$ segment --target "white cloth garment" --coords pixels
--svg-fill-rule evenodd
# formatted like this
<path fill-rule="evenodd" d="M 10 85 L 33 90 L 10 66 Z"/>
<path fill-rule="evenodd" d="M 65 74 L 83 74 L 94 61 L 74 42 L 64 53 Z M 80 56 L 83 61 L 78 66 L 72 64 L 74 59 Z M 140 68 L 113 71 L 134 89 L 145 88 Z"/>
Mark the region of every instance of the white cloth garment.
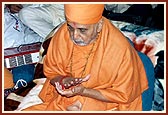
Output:
<path fill-rule="evenodd" d="M 21 22 L 22 21 L 18 18 L 18 14 L 11 14 L 7 8 L 4 8 L 4 21 L 3 19 L 4 25 L 4 34 L 3 38 L 4 42 L 4 49 L 8 48 L 17 47 L 23 44 L 28 44 L 38 42 L 43 42 L 41 41 L 45 40 L 36 33 Z"/>
<path fill-rule="evenodd" d="M 109 11 L 111 11 L 115 13 L 122 13 L 128 9 L 132 4 L 105 4 L 105 9 Z"/>
<path fill-rule="evenodd" d="M 38 6 L 33 7 L 29 5 L 25 6 L 24 7 L 19 13 L 19 17 L 23 23 L 33 30 L 42 37 L 45 38 L 54 28 L 55 27 L 64 21 L 65 21 L 64 12 L 64 5 L 62 4 L 44 4 L 41 6 L 36 5 Z"/>

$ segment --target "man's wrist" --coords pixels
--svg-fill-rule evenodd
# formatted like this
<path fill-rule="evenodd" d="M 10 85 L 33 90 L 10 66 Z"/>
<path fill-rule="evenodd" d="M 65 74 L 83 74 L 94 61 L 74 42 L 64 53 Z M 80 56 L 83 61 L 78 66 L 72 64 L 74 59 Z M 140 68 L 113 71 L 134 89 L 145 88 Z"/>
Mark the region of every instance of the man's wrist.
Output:
<path fill-rule="evenodd" d="M 87 90 L 87 88 L 83 86 L 81 86 L 81 88 L 80 92 L 77 93 L 82 96 L 84 95 L 86 90 Z"/>

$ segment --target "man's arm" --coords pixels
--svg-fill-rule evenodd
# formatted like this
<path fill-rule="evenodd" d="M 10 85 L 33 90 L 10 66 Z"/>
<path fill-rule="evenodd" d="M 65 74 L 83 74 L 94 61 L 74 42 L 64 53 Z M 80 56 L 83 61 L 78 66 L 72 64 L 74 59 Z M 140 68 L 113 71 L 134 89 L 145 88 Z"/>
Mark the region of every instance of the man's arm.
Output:
<path fill-rule="evenodd" d="M 105 95 L 100 94 L 102 93 L 95 89 L 85 88 L 84 88 L 83 92 L 79 95 L 81 95 L 87 97 L 93 98 L 104 102 L 112 102 L 103 96 Z"/>
<path fill-rule="evenodd" d="M 6 7 L 8 7 L 11 13 L 17 13 L 24 7 L 20 4 L 6 4 Z"/>
<path fill-rule="evenodd" d="M 64 96 L 69 97 L 70 97 L 74 96 L 79 95 L 91 98 L 96 99 L 100 101 L 107 102 L 111 102 L 111 101 L 105 98 L 101 93 L 102 92 L 97 91 L 99 90 L 87 88 L 81 85 L 79 85 L 72 87 L 73 88 L 63 90 L 61 84 L 58 82 L 56 82 L 55 85 L 58 92 L 59 93 Z"/>

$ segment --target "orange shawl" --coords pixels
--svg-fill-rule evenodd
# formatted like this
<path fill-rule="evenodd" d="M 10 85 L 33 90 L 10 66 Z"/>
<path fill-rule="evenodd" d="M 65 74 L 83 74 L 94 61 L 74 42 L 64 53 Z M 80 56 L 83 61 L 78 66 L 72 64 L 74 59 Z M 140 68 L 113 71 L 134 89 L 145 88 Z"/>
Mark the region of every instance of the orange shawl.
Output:
<path fill-rule="evenodd" d="M 13 76 L 11 72 L 5 67 L 4 68 L 4 89 L 10 88 L 14 87 Z"/>
<path fill-rule="evenodd" d="M 92 88 L 100 91 L 105 97 L 114 103 L 108 103 L 99 101 L 91 98 L 79 96 L 75 96 L 70 98 L 63 97 L 56 92 L 55 88 L 48 82 L 53 78 L 58 75 L 67 75 L 70 71 L 70 61 L 73 51 L 73 66 L 72 66 L 75 77 L 80 77 L 83 67 L 86 62 L 84 57 L 87 55 L 92 46 L 92 44 L 83 47 L 79 46 L 73 44 L 69 37 L 69 32 L 68 32 L 66 23 L 59 29 L 52 39 L 49 46 L 47 54 L 44 61 L 44 72 L 47 77 L 47 79 L 42 90 L 39 95 L 46 105 L 46 110 L 66 110 L 66 107 L 70 105 L 77 100 L 78 100 L 83 104 L 82 109 L 84 111 L 96 111 L 117 110 L 121 111 L 130 110 L 142 110 L 142 103 L 141 96 L 142 92 L 148 88 L 148 82 L 147 84 L 146 74 L 142 63 L 134 48 L 132 47 L 122 33 L 115 27 L 105 18 L 103 16 L 104 22 L 102 31 L 96 42 L 95 46 L 87 64 L 87 68 L 84 75 L 91 74 L 91 78 L 86 82 L 82 84 L 86 87 Z"/>

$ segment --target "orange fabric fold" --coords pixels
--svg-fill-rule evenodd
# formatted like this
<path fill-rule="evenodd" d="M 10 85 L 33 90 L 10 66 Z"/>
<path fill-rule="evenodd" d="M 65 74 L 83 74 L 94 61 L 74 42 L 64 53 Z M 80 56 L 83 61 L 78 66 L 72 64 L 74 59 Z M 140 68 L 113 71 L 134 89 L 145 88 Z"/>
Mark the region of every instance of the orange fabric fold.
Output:
<path fill-rule="evenodd" d="M 102 18 L 102 14 L 104 9 L 104 4 L 66 4 L 64 5 L 65 13 L 66 17 L 68 21 L 73 22 L 75 22 L 81 24 L 92 24 L 96 23 Z"/>
<path fill-rule="evenodd" d="M 4 68 L 4 89 L 10 88 L 14 87 L 13 76 L 11 72 L 5 67 Z"/>
<path fill-rule="evenodd" d="M 93 44 L 86 46 L 80 46 L 74 45 L 69 37 L 69 33 L 67 29 L 67 24 L 65 23 L 57 32 L 52 39 L 49 46 L 47 54 L 44 60 L 44 73 L 47 77 L 46 82 L 39 96 L 44 102 L 44 104 L 48 103 L 45 110 L 66 110 L 66 107 L 78 100 L 82 103 L 82 111 L 105 111 L 109 110 L 128 111 L 138 111 L 142 110 L 142 101 L 141 96 L 142 92 L 148 88 L 148 84 L 145 71 L 142 62 L 134 48 L 132 47 L 122 33 L 105 18 L 103 17 L 104 22 L 102 31 L 99 37 L 96 42 L 93 52 L 89 58 L 86 70 L 84 76 L 88 74 L 92 75 L 87 82 L 81 83 L 86 87 L 96 89 L 100 91 L 105 97 L 113 102 L 113 103 L 102 102 L 88 97 L 76 96 L 68 98 L 60 96 L 55 90 L 55 88 L 49 83 L 50 79 L 51 79 L 57 75 L 65 75 L 69 74 L 70 70 L 70 60 L 73 52 L 74 52 L 73 59 L 73 66 L 72 70 L 75 77 L 81 77 L 81 73 L 83 69 L 83 66 L 86 62 L 84 57 L 87 55 Z"/>

